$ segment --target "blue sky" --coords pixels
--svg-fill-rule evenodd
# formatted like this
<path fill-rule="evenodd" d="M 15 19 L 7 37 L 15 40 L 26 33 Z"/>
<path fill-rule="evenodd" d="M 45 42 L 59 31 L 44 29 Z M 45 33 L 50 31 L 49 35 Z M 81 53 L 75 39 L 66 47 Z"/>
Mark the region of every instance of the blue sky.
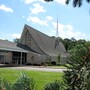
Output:
<path fill-rule="evenodd" d="M 59 36 L 62 38 L 70 38 L 74 37 L 76 39 L 83 39 L 90 40 L 89 35 L 90 37 L 90 21 L 89 6 L 85 1 L 84 4 L 81 8 L 73 8 L 72 4 L 71 3 L 67 6 L 65 3 L 65 0 L 54 0 L 54 2 L 48 3 L 43 0 L 0 0 L 0 39 L 6 39 L 12 41 L 16 38 L 20 38 L 21 33 L 22 33 L 24 25 L 27 24 L 32 27 L 33 27 L 38 30 L 50 36 L 56 36 L 57 16 L 58 18 L 58 28 Z"/>

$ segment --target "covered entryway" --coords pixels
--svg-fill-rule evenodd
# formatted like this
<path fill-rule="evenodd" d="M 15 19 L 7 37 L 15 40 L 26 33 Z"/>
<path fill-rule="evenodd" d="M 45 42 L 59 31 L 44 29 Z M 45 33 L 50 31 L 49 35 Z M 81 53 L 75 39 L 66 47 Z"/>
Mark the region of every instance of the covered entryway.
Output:
<path fill-rule="evenodd" d="M 15 64 L 25 65 L 27 62 L 27 53 L 21 52 L 12 52 L 12 63 Z"/>
<path fill-rule="evenodd" d="M 27 60 L 27 55 L 29 48 L 28 49 L 27 45 L 25 45 L 18 43 L 11 42 L 7 40 L 0 40 L 0 63 L 4 64 L 8 64 L 13 65 L 13 64 L 17 65 L 15 64 L 23 65 L 21 64 L 26 64 Z"/>
<path fill-rule="evenodd" d="M 4 63 L 4 53 L 0 52 L 0 64 Z"/>
<path fill-rule="evenodd" d="M 8 57 L 9 52 L 5 51 L 1 51 L 0 49 L 0 64 L 8 64 L 10 61 L 10 57 Z M 9 59 L 9 60 L 8 61 L 8 59 Z"/>

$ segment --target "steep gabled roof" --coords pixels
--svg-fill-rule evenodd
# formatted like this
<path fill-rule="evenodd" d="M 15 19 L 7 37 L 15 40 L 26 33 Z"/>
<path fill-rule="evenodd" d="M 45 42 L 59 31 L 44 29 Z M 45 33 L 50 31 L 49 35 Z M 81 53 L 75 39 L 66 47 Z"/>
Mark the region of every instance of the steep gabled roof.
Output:
<path fill-rule="evenodd" d="M 63 44 L 60 42 L 59 43 L 57 47 L 55 47 L 55 40 L 56 42 L 55 38 L 52 38 L 48 36 L 43 33 L 42 33 L 39 31 L 27 25 L 25 25 L 25 28 L 28 29 L 28 30 L 32 36 L 36 43 L 43 52 L 44 52 L 48 55 L 53 56 L 57 56 L 58 54 L 62 54 L 60 55 L 65 56 L 65 53 L 66 51 Z"/>

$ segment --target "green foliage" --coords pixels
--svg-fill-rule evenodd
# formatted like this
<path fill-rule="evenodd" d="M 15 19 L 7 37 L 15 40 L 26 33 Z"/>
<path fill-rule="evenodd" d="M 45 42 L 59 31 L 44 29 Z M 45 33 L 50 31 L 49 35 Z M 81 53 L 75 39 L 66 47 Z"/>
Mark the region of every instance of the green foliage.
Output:
<path fill-rule="evenodd" d="M 56 81 L 50 83 L 45 85 L 44 88 L 44 90 L 64 90 L 65 87 L 64 84 L 59 81 L 56 80 Z"/>
<path fill-rule="evenodd" d="M 83 3 L 83 0 L 73 0 L 73 6 L 75 7 L 79 6 L 77 7 L 81 7 Z M 72 0 L 66 0 L 66 4 L 70 4 L 68 3 Z M 90 3 L 90 0 L 86 0 L 86 2 Z"/>
<path fill-rule="evenodd" d="M 6 80 L 0 78 L 0 90 L 34 90 L 35 84 L 32 78 L 30 78 L 27 76 L 25 75 L 27 74 L 22 73 L 20 77 L 13 85 L 9 84 Z"/>
<path fill-rule="evenodd" d="M 68 69 L 68 70 L 64 72 L 64 80 L 68 87 L 67 86 L 67 90 L 90 90 L 89 85 L 90 87 L 90 78 L 89 80 L 90 76 L 90 69 L 89 71 L 90 67 L 90 48 L 87 47 L 89 46 L 81 44 L 76 46 L 75 47 L 72 51 L 71 49 L 70 56 L 71 57 L 68 57 L 67 63 L 71 65 L 65 67 L 69 68 Z"/>
<path fill-rule="evenodd" d="M 16 38 L 13 40 L 15 43 L 19 43 L 20 41 L 20 39 Z"/>
<path fill-rule="evenodd" d="M 74 7 L 78 7 L 76 6 L 81 7 L 84 1 L 83 0 L 66 0 L 66 4 L 68 5 L 70 1 L 72 1 Z M 53 0 L 43 0 L 49 2 L 51 1 L 55 1 Z M 90 3 L 90 0 L 86 0 L 86 2 Z"/>
<path fill-rule="evenodd" d="M 76 40 L 73 38 L 69 39 L 65 38 L 62 42 L 64 44 L 66 51 L 73 49 L 74 47 L 80 44 L 84 44 L 83 45 L 87 42 L 86 41 L 82 39 Z"/>
<path fill-rule="evenodd" d="M 35 90 L 43 90 L 43 86 L 47 83 L 53 82 L 55 79 L 56 81 L 56 79 L 61 81 L 62 79 L 62 77 L 63 73 L 53 72 L 48 72 L 40 71 L 26 70 L 22 71 L 24 70 L 17 70 L 5 68 L 0 68 L 0 77 L 3 78 L 4 78 L 13 85 L 15 82 L 16 81 L 17 81 L 19 76 L 21 76 L 20 71 L 22 72 L 26 72 L 24 73 L 29 77 L 33 77 L 33 78 L 35 82 Z M 53 66 L 56 67 L 57 69 L 57 66 Z M 51 66 L 52 68 L 54 67 L 52 66 Z"/>
<path fill-rule="evenodd" d="M 1 90 L 2 86 L 2 81 L 0 77 L 0 90 Z"/>
<path fill-rule="evenodd" d="M 15 82 L 13 86 L 13 90 L 34 90 L 35 83 L 34 83 L 33 79 L 27 76 L 25 75 L 27 74 L 22 73 L 19 79 Z"/>
<path fill-rule="evenodd" d="M 0 78 L 0 90 L 12 90 L 11 87 L 11 85 L 5 80 Z"/>

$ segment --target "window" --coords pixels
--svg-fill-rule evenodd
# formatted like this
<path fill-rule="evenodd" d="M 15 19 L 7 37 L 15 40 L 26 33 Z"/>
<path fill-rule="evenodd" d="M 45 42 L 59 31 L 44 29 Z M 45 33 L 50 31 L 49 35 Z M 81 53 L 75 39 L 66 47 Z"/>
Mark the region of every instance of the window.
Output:
<path fill-rule="evenodd" d="M 26 32 L 26 44 L 29 46 L 31 46 L 31 34 L 28 32 Z"/>
<path fill-rule="evenodd" d="M 4 55 L 0 55 L 0 63 L 3 63 L 4 61 Z"/>

